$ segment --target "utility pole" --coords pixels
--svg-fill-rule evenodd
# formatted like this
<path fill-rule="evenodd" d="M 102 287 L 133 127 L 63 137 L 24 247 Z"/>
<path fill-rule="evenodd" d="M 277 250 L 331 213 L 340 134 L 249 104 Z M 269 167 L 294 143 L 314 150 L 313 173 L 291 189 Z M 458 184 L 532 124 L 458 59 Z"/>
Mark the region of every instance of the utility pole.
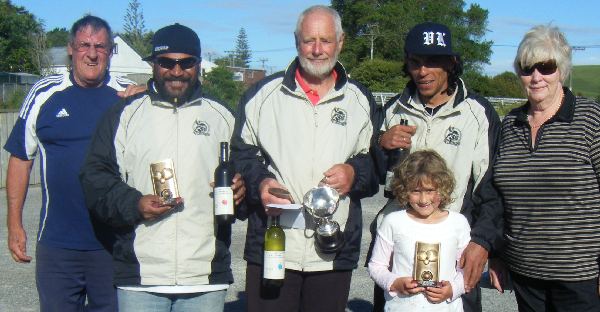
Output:
<path fill-rule="evenodd" d="M 367 24 L 366 27 L 368 29 L 368 33 L 363 33 L 358 35 L 361 36 L 368 36 L 370 40 L 370 60 L 373 60 L 374 48 L 374 41 L 377 37 L 379 33 L 378 23 L 374 23 L 372 24 Z"/>
<path fill-rule="evenodd" d="M 212 61 L 212 57 L 217 54 L 214 52 L 207 52 L 206 54 L 208 57 L 208 59 L 211 63 Z"/>
<path fill-rule="evenodd" d="M 230 58 L 230 65 L 231 67 L 235 67 L 235 62 L 234 55 L 235 51 L 227 50 L 229 51 L 223 51 L 228 54 Z"/>
<path fill-rule="evenodd" d="M 269 60 L 266 58 L 262 58 L 258 60 L 262 63 L 262 69 L 265 69 L 265 62 Z"/>
<path fill-rule="evenodd" d="M 569 87 L 570 91 L 573 91 L 572 84 L 572 80 L 574 71 L 572 67 L 569 76 Z M 575 51 L 583 51 L 587 48 L 584 46 L 573 46 L 571 47 L 574 54 Z"/>

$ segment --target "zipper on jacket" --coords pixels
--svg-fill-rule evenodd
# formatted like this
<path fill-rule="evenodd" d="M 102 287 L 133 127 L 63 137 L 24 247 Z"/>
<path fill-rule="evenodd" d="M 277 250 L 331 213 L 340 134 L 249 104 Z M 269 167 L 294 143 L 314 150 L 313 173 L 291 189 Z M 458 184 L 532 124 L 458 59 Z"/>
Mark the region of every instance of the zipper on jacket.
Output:
<path fill-rule="evenodd" d="M 175 221 L 175 229 L 174 227 L 175 235 L 175 255 L 174 259 L 175 271 L 175 285 L 179 285 L 178 257 L 178 235 L 179 231 L 178 230 L 178 221 L 179 213 L 174 213 Z M 175 156 L 176 162 L 175 167 L 176 171 L 179 166 L 180 162 L 179 153 L 180 140 L 179 127 L 179 111 L 177 106 L 174 106 L 173 114 L 175 114 L 176 122 L 176 129 L 175 133 L 176 137 L 176 145 Z"/>

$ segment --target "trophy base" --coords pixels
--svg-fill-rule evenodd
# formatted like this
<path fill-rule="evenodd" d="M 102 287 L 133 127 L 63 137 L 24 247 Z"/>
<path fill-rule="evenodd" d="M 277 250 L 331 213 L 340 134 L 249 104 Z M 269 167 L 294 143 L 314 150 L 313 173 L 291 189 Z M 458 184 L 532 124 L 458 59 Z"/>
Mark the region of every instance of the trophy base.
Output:
<path fill-rule="evenodd" d="M 341 232 L 337 232 L 337 233 L 331 236 L 316 235 L 315 238 L 316 247 L 320 252 L 329 254 L 332 253 L 336 253 L 340 251 L 344 245 L 345 241 Z"/>
<path fill-rule="evenodd" d="M 433 287 L 437 288 L 441 287 L 441 283 L 440 283 L 436 281 L 417 281 L 418 286 L 421 287 Z"/>

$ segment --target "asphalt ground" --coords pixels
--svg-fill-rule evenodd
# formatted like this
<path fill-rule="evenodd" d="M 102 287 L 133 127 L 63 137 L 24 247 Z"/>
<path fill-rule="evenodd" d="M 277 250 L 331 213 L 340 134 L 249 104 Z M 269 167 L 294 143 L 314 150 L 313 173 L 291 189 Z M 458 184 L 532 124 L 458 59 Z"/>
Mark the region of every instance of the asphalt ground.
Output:
<path fill-rule="evenodd" d="M 7 249 L 7 233 L 6 228 L 2 228 L 0 235 L 0 312 L 39 311 L 38 297 L 35 285 L 35 241 L 41 204 L 41 194 L 39 186 L 32 186 L 29 190 L 24 212 L 24 218 L 23 222 L 29 238 L 27 246 L 28 254 L 34 258 L 30 264 L 20 264 L 13 261 Z M 354 270 L 347 308 L 347 312 L 354 312 L 371 311 L 373 282 L 369 277 L 367 271 L 363 266 L 370 238 L 368 231 L 368 225 L 386 201 L 381 192 L 374 197 L 363 200 L 363 218 L 364 224 L 361 256 L 358 269 Z M 245 278 L 245 262 L 242 257 L 245 239 L 246 223 L 238 221 L 233 225 L 232 249 L 232 268 L 234 273 L 235 283 L 229 288 L 224 311 L 240 312 L 245 310 L 245 294 L 244 290 Z M 482 287 L 483 311 L 496 312 L 508 312 L 517 311 L 514 294 L 506 292 L 500 295 L 496 290 Z M 0 212 L 0 225 L 6 225 L 6 194 L 4 188 L 0 192 L 0 204 L 2 208 Z"/>

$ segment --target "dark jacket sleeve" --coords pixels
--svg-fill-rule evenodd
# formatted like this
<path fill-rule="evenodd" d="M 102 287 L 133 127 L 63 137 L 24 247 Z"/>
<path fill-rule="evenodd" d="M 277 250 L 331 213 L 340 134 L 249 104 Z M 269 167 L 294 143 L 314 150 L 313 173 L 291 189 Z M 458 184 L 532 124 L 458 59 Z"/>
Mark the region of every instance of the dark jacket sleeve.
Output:
<path fill-rule="evenodd" d="M 480 182 L 473 192 L 473 204 L 474 208 L 472 213 L 471 236 L 472 241 L 480 245 L 490 252 L 500 249 L 503 243 L 503 215 L 504 211 L 501 197 L 493 182 L 493 166 L 497 155 L 499 138 L 501 129 L 501 123 L 497 114 L 489 102 L 483 98 L 478 98 L 477 100 L 484 103 L 486 108 L 486 114 L 489 124 L 488 132 L 489 152 L 489 164 Z"/>
<path fill-rule="evenodd" d="M 359 154 L 352 157 L 345 162 L 353 167 L 355 175 L 354 181 L 350 191 L 350 195 L 352 198 L 359 199 L 375 195 L 379 190 L 379 178 L 374 155 L 374 150 L 378 143 L 379 130 L 383 121 L 383 114 L 382 107 L 378 105 L 370 92 L 365 87 L 364 91 L 369 101 L 370 111 L 370 118 L 373 130 L 370 140 L 369 154 Z"/>
<path fill-rule="evenodd" d="M 121 112 L 127 103 L 121 102 L 112 108 L 101 120 L 92 139 L 85 161 L 80 173 L 80 179 L 88 208 L 92 217 L 112 227 L 132 226 L 140 222 L 142 218 L 138 210 L 138 203 L 142 195 L 139 191 L 125 183 L 122 179 L 116 157 L 116 151 L 114 143 L 116 133 L 119 123 Z"/>
<path fill-rule="evenodd" d="M 376 130 L 377 134 L 375 140 L 372 144 L 370 151 L 374 161 L 375 169 L 377 174 L 378 180 L 380 184 L 385 184 L 386 175 L 387 169 L 387 165 L 390 151 L 383 148 L 379 143 L 379 138 L 385 131 L 381 130 L 386 117 L 386 113 L 391 107 L 395 105 L 402 93 L 393 97 L 389 100 L 381 107 L 379 108 L 380 112 L 378 113 L 379 119 Z"/>
<path fill-rule="evenodd" d="M 257 146 L 245 142 L 242 137 L 242 132 L 247 123 L 246 106 L 254 94 L 258 91 L 259 86 L 255 85 L 246 92 L 240 101 L 238 106 L 235 126 L 233 135 L 231 141 L 231 157 L 236 170 L 242 175 L 245 181 L 246 188 L 245 205 L 239 207 L 236 211 L 236 217 L 241 220 L 245 220 L 251 212 L 250 210 L 255 209 L 262 206 L 259 189 L 260 183 L 267 178 L 275 178 L 275 175 L 268 171 L 269 158 L 267 154 Z M 259 213 L 265 214 L 263 210 L 259 208 Z"/>

